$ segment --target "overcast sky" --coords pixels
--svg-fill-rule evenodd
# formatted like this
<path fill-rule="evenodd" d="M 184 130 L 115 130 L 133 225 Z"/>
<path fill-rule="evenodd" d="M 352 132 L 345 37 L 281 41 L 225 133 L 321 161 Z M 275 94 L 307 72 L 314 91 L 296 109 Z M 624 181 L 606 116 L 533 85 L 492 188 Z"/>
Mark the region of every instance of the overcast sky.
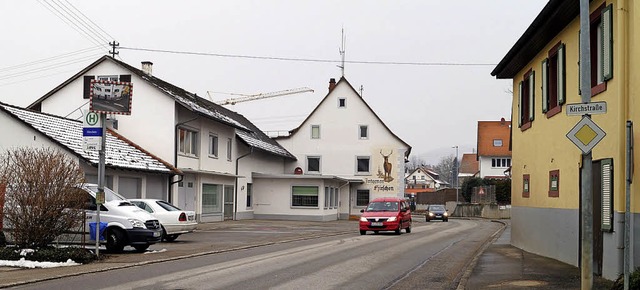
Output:
<path fill-rule="evenodd" d="M 288 130 L 296 127 L 327 93 L 329 78 L 341 78 L 340 61 L 341 31 L 344 27 L 346 39 L 345 77 L 358 91 L 362 85 L 365 100 L 394 133 L 413 147 L 412 154 L 434 164 L 444 156 L 456 154 L 452 146 L 458 145 L 460 156 L 476 149 L 477 121 L 510 119 L 511 80 L 495 80 L 490 73 L 546 4 L 546 0 L 515 1 L 511 0 L 333 1 L 127 1 L 27 0 L 23 1 L 0 1 L 3 47 L 0 56 L 0 101 L 25 107 L 108 51 L 98 46 L 114 39 L 120 43 L 119 58 L 138 68 L 141 61 L 152 61 L 155 76 L 206 98 L 209 90 L 214 101 L 235 97 L 219 93 L 256 94 L 302 87 L 313 88 L 315 93 L 305 93 L 237 104 L 229 108 L 243 114 L 265 131 Z M 84 13 L 86 25 L 93 26 L 93 30 L 86 29 L 88 36 L 79 32 Z M 136 50 L 130 48 L 172 51 L 177 53 L 166 53 Z M 73 11 L 78 19 L 60 14 L 65 11 Z M 386 64 L 348 63 L 348 61 L 381 62 Z M 210 55 L 187 54 L 178 52 L 202 53 Z M 299 59 L 295 60 L 276 60 L 268 58 Z"/>

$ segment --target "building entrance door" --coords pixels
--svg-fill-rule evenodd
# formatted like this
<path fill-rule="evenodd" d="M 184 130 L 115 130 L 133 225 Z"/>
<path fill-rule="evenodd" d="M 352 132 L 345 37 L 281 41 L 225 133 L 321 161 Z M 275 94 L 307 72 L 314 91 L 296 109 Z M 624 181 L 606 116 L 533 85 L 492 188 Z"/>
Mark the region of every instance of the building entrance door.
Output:
<path fill-rule="evenodd" d="M 233 213 L 234 207 L 234 186 L 230 185 L 225 185 L 224 188 L 224 219 L 227 220 L 232 220 L 234 212 Z"/>
<path fill-rule="evenodd" d="M 178 183 L 178 202 L 177 206 L 184 210 L 196 211 L 196 196 L 195 179 L 195 175 L 184 175 L 183 181 Z"/>

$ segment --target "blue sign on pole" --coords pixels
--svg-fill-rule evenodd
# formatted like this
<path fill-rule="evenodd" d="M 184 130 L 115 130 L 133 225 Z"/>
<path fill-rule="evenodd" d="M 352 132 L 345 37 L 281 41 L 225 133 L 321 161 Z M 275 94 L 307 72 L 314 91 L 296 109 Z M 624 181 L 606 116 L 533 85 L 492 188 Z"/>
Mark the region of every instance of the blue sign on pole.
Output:
<path fill-rule="evenodd" d="M 86 127 L 84 128 L 83 129 L 83 137 L 102 137 L 103 135 L 103 133 L 102 128 Z"/>

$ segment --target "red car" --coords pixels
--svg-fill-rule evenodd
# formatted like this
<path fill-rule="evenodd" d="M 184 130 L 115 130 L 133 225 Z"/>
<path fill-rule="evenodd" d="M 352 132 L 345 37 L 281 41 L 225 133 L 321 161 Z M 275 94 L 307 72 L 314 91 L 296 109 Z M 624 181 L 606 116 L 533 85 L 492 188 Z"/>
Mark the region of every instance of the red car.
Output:
<path fill-rule="evenodd" d="M 400 234 L 402 229 L 405 229 L 406 233 L 410 233 L 412 221 L 411 211 L 407 202 L 406 199 L 398 197 L 386 197 L 382 198 L 377 198 L 370 202 L 366 209 L 361 210 L 362 214 L 360 218 L 359 225 L 360 234 L 365 235 L 367 231 L 372 231 L 377 234 L 380 231 L 393 231 L 397 234 Z"/>

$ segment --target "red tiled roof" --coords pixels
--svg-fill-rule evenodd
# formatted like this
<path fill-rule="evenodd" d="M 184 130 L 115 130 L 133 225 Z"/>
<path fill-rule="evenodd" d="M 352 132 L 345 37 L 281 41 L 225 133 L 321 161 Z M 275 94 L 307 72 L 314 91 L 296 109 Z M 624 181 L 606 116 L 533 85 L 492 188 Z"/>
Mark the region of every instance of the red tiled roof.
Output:
<path fill-rule="evenodd" d="M 463 154 L 463 155 L 460 166 L 460 173 L 464 173 L 475 174 L 479 171 L 479 162 L 477 158 L 477 154 L 473 153 L 465 153 L 467 154 Z"/>
<path fill-rule="evenodd" d="M 478 121 L 477 140 L 478 151 L 477 156 L 511 156 L 511 152 L 509 150 L 509 138 L 511 127 L 511 122 L 503 119 L 500 121 Z M 502 144 L 501 146 L 494 146 L 494 140 L 501 140 Z"/>

